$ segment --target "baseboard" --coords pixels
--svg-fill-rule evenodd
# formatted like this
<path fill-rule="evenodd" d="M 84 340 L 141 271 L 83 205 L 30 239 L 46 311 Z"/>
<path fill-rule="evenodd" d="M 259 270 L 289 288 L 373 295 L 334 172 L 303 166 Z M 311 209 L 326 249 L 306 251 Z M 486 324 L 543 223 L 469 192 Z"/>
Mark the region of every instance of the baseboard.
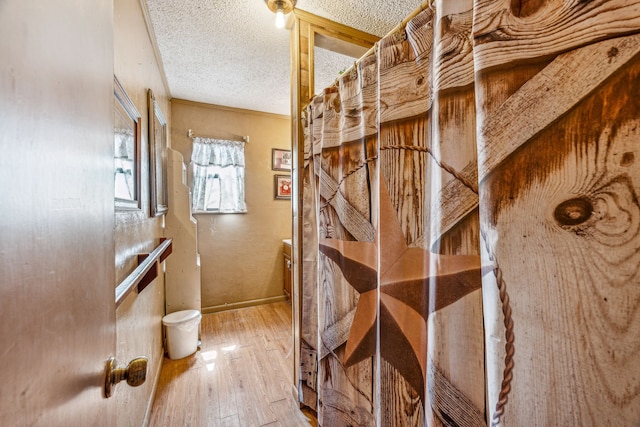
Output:
<path fill-rule="evenodd" d="M 286 295 L 281 295 L 279 296 L 245 301 L 220 305 L 205 307 L 201 309 L 202 314 L 209 314 L 229 310 L 248 307 L 278 302 L 284 301 L 288 300 Z"/>
<path fill-rule="evenodd" d="M 144 419 L 143 420 L 142 427 L 148 427 L 150 421 L 150 417 L 154 402 L 157 390 L 162 369 L 164 360 L 164 346 L 160 355 L 160 362 L 157 369 L 151 392 L 150 396 L 145 413 Z"/>

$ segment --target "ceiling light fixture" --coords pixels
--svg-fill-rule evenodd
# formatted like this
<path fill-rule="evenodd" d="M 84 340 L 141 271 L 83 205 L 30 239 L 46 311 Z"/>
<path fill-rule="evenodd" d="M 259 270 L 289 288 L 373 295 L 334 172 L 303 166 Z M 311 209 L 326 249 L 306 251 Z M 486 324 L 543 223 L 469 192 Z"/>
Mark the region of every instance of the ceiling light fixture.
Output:
<path fill-rule="evenodd" d="M 285 19 L 284 15 L 290 13 L 294 8 L 297 0 L 264 0 L 268 7 L 272 12 L 276 13 L 276 28 L 283 28 L 285 24 Z"/>

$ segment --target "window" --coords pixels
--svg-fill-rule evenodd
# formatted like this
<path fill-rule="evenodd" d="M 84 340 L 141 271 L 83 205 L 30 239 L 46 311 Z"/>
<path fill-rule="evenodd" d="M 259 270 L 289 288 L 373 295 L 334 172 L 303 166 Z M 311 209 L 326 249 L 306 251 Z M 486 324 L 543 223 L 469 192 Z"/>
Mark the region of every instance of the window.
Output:
<path fill-rule="evenodd" d="M 193 213 L 246 213 L 244 175 L 245 171 L 244 148 L 245 142 L 195 137 L 193 141 L 193 148 L 191 160 L 193 179 L 192 209 Z"/>

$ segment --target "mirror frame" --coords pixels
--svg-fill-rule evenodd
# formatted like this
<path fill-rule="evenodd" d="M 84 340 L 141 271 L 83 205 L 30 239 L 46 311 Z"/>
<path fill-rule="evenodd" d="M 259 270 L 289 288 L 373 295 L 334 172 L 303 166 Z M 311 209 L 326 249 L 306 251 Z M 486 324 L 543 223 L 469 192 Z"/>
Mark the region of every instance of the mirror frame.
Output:
<path fill-rule="evenodd" d="M 150 212 L 151 216 L 160 216 L 165 214 L 168 210 L 167 175 L 167 122 L 155 98 L 151 89 L 148 89 L 148 110 L 149 170 Z"/>
<path fill-rule="evenodd" d="M 115 197 L 115 162 L 114 165 L 114 186 L 115 210 L 141 210 L 140 193 L 141 193 L 140 176 L 140 159 L 141 117 L 134 104 L 115 75 L 114 76 L 114 139 L 115 137 L 115 117 L 119 112 L 124 112 L 131 121 L 130 124 L 133 130 L 134 144 L 134 150 L 133 173 L 134 183 L 133 187 L 134 193 L 133 199 L 127 199 Z M 115 161 L 115 150 L 114 152 L 114 163 Z"/>

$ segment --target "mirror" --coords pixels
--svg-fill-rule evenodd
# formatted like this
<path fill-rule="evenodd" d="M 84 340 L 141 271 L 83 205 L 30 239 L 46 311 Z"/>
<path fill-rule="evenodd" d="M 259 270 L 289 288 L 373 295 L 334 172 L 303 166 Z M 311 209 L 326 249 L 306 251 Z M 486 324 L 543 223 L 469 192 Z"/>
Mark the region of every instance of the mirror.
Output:
<path fill-rule="evenodd" d="M 159 216 L 164 214 L 168 211 L 167 190 L 167 124 L 163 114 L 153 94 L 151 88 L 148 91 L 149 142 L 150 206 L 150 210 L 151 216 Z"/>
<path fill-rule="evenodd" d="M 140 209 L 140 115 L 135 106 L 116 77 L 114 75 L 114 174 L 115 196 L 115 206 L 117 210 L 123 210 Z"/>

